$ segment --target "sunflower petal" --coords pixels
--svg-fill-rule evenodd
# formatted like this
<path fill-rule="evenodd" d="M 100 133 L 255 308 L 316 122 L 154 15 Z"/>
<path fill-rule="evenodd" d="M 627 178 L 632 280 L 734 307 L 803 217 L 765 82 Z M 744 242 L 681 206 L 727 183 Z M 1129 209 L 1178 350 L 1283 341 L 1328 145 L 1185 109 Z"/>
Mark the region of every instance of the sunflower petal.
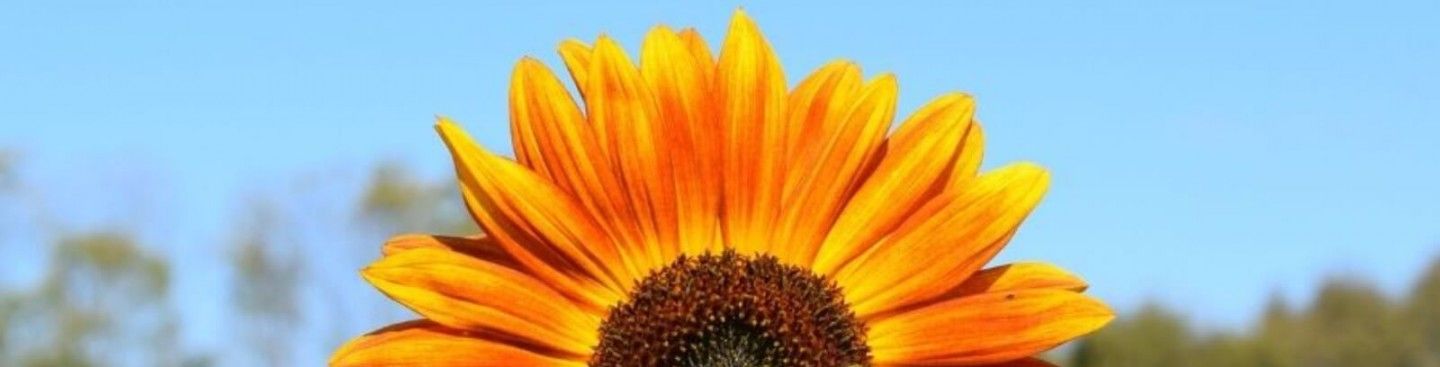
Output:
<path fill-rule="evenodd" d="M 836 280 L 842 287 L 856 314 L 863 319 L 873 314 L 932 299 L 957 285 L 984 265 L 1001 249 L 1023 220 L 1039 202 L 1048 185 L 1048 174 L 1038 166 L 1023 163 L 1009 166 L 984 175 L 973 183 L 958 190 L 944 193 L 919 209 L 888 237 L 869 249 L 866 254 L 846 264 L 836 275 Z"/>
<path fill-rule="evenodd" d="M 599 222 L 606 234 L 622 243 L 637 243 L 642 240 L 632 209 L 633 205 L 624 190 L 614 162 L 609 157 L 607 134 L 596 129 L 582 115 L 558 78 L 539 61 L 523 58 L 516 68 L 511 87 L 511 114 L 517 158 L 522 158 L 521 163 L 537 171 L 539 175 L 571 195 Z M 626 287 L 634 281 L 634 274 L 644 274 L 647 268 L 635 262 L 646 257 L 637 255 L 626 255 L 613 265 L 620 287 Z M 591 65 L 591 51 L 585 47 L 585 67 Z M 596 98 L 604 98 L 605 92 L 596 92 Z M 633 249 L 621 248 L 622 254 Z"/>
<path fill-rule="evenodd" d="M 586 88 L 588 85 L 589 65 L 592 59 L 593 51 L 590 46 L 581 41 L 573 39 L 562 41 L 558 48 L 559 53 L 578 90 L 582 97 L 586 96 Z"/>
<path fill-rule="evenodd" d="M 1058 289 L 1081 292 L 1089 286 L 1083 279 L 1061 268 L 1047 263 L 1031 262 L 1020 262 L 993 267 L 980 271 L 969 277 L 961 284 L 947 292 L 945 297 L 958 297 L 989 292 L 997 292 L 1028 289 Z"/>
<path fill-rule="evenodd" d="M 600 316 L 581 310 L 542 282 L 512 268 L 483 261 L 453 252 L 434 248 L 421 248 L 401 252 L 383 259 L 362 270 L 363 277 L 388 296 L 429 319 L 454 328 L 470 330 L 493 330 L 575 355 L 583 355 L 598 342 L 594 333 L 600 325 Z"/>
<path fill-rule="evenodd" d="M 624 196 L 630 200 L 620 207 L 628 209 L 620 219 L 624 226 L 636 229 L 621 245 L 628 248 L 630 256 L 637 256 L 643 266 L 639 269 L 643 274 L 664 265 L 678 250 L 674 176 L 669 154 L 664 149 L 660 117 L 655 98 L 639 72 L 617 43 L 603 35 L 596 45 L 590 68 L 586 101 L 588 118 L 600 133 L 602 140 L 608 141 L 611 160 L 616 163 L 623 184 Z"/>
<path fill-rule="evenodd" d="M 442 118 L 436 128 L 452 153 L 463 198 L 472 216 L 489 235 L 532 274 L 594 310 L 604 310 L 618 301 L 623 293 L 623 281 L 631 276 L 611 264 L 618 264 L 622 261 L 611 239 L 602 232 L 587 212 L 562 191 L 522 166 L 481 150 L 466 133 L 449 120 Z"/>
<path fill-rule="evenodd" d="M 716 61 L 712 54 L 708 45 L 701 35 L 693 28 L 685 28 L 680 31 L 679 35 L 692 55 L 703 74 L 702 80 L 710 81 L 713 77 Z"/>
<path fill-rule="evenodd" d="M 489 262 L 506 266 L 517 269 L 524 268 L 518 263 L 498 244 L 491 238 L 482 235 L 474 237 L 462 237 L 414 234 L 405 234 L 396 236 L 386 241 L 381 250 L 383 256 L 390 256 L 408 250 L 424 248 L 441 249 L 456 252 Z"/>
<path fill-rule="evenodd" d="M 1060 344 L 1098 329 L 1114 318 L 1113 312 L 1099 301 L 1081 294 L 1063 290 L 1044 289 L 986 293 L 935 304 L 870 323 L 869 342 L 876 365 L 892 364 L 909 365 L 974 365 L 1006 362 L 1034 355 Z"/>
<path fill-rule="evenodd" d="M 976 177 L 982 162 L 984 147 L 984 138 L 982 124 L 973 121 L 965 131 L 960 143 L 955 152 L 953 160 L 953 166 L 947 174 L 949 182 L 944 186 L 950 190 L 966 183 Z"/>
<path fill-rule="evenodd" d="M 807 126 L 802 134 L 812 141 L 796 142 L 794 149 L 798 158 L 785 181 L 786 205 L 782 208 L 781 237 L 775 241 L 788 247 L 776 249 L 777 255 L 796 264 L 809 265 L 822 241 L 848 198 L 863 179 L 863 171 L 878 156 L 885 133 L 894 116 L 898 88 L 892 75 L 881 76 L 859 90 L 859 69 L 846 63 L 822 69 L 813 80 L 822 78 L 830 80 L 814 82 L 829 91 L 808 92 L 804 81 L 791 98 L 796 107 L 810 109 L 809 113 L 792 113 L 792 123 Z M 796 97 L 814 93 L 814 97 Z"/>
<path fill-rule="evenodd" d="M 1056 365 L 1044 360 L 1036 358 L 1022 358 L 1024 359 L 981 366 L 982 367 L 1056 367 Z"/>
<path fill-rule="evenodd" d="M 836 221 L 817 254 L 813 268 L 819 274 L 833 274 L 843 265 L 884 237 L 945 186 L 954 163 L 953 159 L 936 159 L 936 157 L 954 157 L 971 125 L 974 108 L 973 100 L 966 94 L 951 94 L 936 99 L 912 115 L 886 142 L 887 152 L 847 204 Z"/>
<path fill-rule="evenodd" d="M 517 161 L 567 192 L 574 194 L 582 193 L 583 184 L 587 177 L 581 165 L 590 162 L 589 153 L 595 149 L 587 146 L 592 141 L 591 132 L 575 102 L 561 83 L 546 66 L 533 58 L 523 58 L 515 67 L 511 80 L 509 102 L 512 139 Z"/>
<path fill-rule="evenodd" d="M 530 350 L 525 347 L 490 338 L 480 333 L 449 328 L 427 320 L 418 320 L 392 325 L 351 340 L 337 350 L 331 357 L 328 364 L 333 367 L 406 366 L 416 367 L 427 366 L 450 366 L 497 367 L 521 365 L 526 366 L 577 367 L 584 366 L 583 358 L 560 358 L 544 355 Z"/>
<path fill-rule="evenodd" d="M 781 204 L 782 176 L 788 158 L 783 156 L 788 135 L 786 120 L 786 84 L 779 61 L 753 21 L 742 11 L 735 11 L 718 63 L 717 95 L 723 141 L 723 199 L 721 223 L 726 242 L 742 253 L 767 252 L 771 243 L 772 229 Z"/>
<path fill-rule="evenodd" d="M 929 362 L 910 364 L 875 364 L 875 367 L 915 367 L 919 366 L 932 367 L 1057 367 L 1056 365 L 1038 358 L 1024 358 L 1017 360 L 998 363 L 977 365 L 965 363 Z"/>
<path fill-rule="evenodd" d="M 707 134 L 713 134 L 715 124 L 713 116 L 709 77 L 713 70 L 713 61 L 704 64 L 694 55 L 684 39 L 666 27 L 656 27 L 647 34 L 641 53 L 641 74 L 654 93 L 662 122 L 656 125 L 659 149 L 668 158 L 674 177 L 675 192 L 674 213 L 662 217 L 674 216 L 675 223 L 661 223 L 677 227 L 678 242 L 664 242 L 663 259 L 672 259 L 682 251 L 691 255 L 718 248 L 715 238 L 719 198 L 718 145 Z"/>

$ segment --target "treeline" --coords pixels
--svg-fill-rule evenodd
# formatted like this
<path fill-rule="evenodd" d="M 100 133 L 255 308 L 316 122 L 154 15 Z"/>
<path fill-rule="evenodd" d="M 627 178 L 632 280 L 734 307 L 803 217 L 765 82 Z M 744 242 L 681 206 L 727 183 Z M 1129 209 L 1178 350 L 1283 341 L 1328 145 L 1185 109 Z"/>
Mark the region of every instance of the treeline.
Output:
<path fill-rule="evenodd" d="M 474 233 L 451 182 L 418 179 L 402 165 L 385 164 L 348 181 L 359 187 L 330 199 L 316 193 L 336 191 L 328 186 L 292 192 L 269 192 L 244 198 L 221 242 L 200 245 L 224 263 L 225 283 L 215 285 L 227 306 L 218 327 L 226 343 L 197 349 L 193 342 L 180 339 L 187 327 L 179 315 L 174 283 L 188 274 L 178 274 L 172 265 L 196 259 L 176 258 L 141 240 L 140 228 L 74 229 L 39 205 L 42 195 L 16 171 L 16 157 L 0 151 L 0 250 L 12 264 L 23 261 L 40 270 L 28 280 L 16 281 L 17 267 L 0 268 L 0 366 L 282 366 L 323 364 L 326 354 L 345 339 L 387 322 L 414 317 L 363 284 L 354 271 L 376 257 L 381 240 L 397 232 Z M 1054 354 L 1060 365 L 1080 367 L 1221 366 L 1312 367 L 1440 367 L 1440 262 L 1439 258 L 1404 296 L 1390 300 L 1369 284 L 1345 280 L 1328 280 L 1314 298 L 1297 307 L 1275 297 L 1254 325 L 1240 332 L 1215 332 L 1161 306 L 1153 304 L 1125 314 L 1111 326 Z"/>
<path fill-rule="evenodd" d="M 204 260 L 224 266 L 206 269 L 205 275 L 180 273 L 174 265 L 199 259 L 179 257 L 146 240 L 147 224 L 104 225 L 99 229 L 76 225 L 47 205 L 55 194 L 25 178 L 16 155 L 0 150 L 0 251 L 10 266 L 0 268 L 0 366 L 31 367 L 141 366 L 177 367 L 322 365 L 331 350 L 347 339 L 380 325 L 414 317 L 367 286 L 355 271 L 376 258 L 383 238 L 398 232 L 474 233 L 450 183 L 422 180 L 399 164 L 382 164 L 345 184 L 313 186 L 301 175 L 296 184 L 241 197 L 228 225 L 213 243 L 185 244 L 217 258 Z M 187 326 L 179 308 L 194 304 L 195 295 L 177 295 L 177 280 L 197 276 L 222 282 L 202 285 L 211 292 L 199 297 L 221 297 L 221 320 L 207 320 L 205 333 L 220 332 L 221 345 L 201 346 L 182 337 Z M 336 195 L 319 194 L 333 191 L 346 192 Z"/>
<path fill-rule="evenodd" d="M 1402 298 L 1390 299 L 1366 282 L 1337 278 L 1326 281 L 1308 303 L 1297 307 L 1275 296 L 1252 326 L 1242 332 L 1207 332 L 1202 325 L 1194 325 L 1177 313 L 1155 304 L 1148 305 L 1119 319 L 1103 330 L 1074 344 L 1064 365 L 1079 367 L 1440 367 L 1440 259 L 1436 259 Z"/>

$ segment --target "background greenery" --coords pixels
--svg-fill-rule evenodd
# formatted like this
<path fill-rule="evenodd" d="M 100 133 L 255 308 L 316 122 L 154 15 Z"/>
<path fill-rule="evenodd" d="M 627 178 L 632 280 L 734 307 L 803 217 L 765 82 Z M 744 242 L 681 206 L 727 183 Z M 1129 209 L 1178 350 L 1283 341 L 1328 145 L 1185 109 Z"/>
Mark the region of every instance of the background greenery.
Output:
<path fill-rule="evenodd" d="M 124 366 L 293 365 L 296 353 L 324 353 L 350 336 L 353 325 L 377 325 L 408 317 L 406 312 L 370 292 L 356 300 L 336 284 L 360 284 L 353 271 L 376 256 L 381 239 L 397 232 L 466 233 L 476 231 L 461 214 L 452 183 L 419 180 L 400 164 L 381 164 L 368 174 L 368 184 L 347 203 L 327 205 L 350 214 L 338 215 L 304 199 L 308 189 L 284 190 L 244 198 L 232 241 L 213 255 L 228 258 L 230 281 L 222 285 L 230 296 L 225 314 L 232 350 L 192 350 L 176 340 L 177 330 L 184 327 L 170 298 L 172 280 L 186 275 L 170 272 L 172 260 L 150 251 L 131 228 L 73 231 L 58 218 L 51 218 L 32 185 L 13 168 L 24 163 L 13 153 L 0 153 L 0 232 L 39 228 L 44 259 L 42 276 L 29 284 L 0 287 L 0 366 Z M 1218 366 L 1311 367 L 1345 366 L 1440 367 L 1440 259 L 1436 259 L 1407 292 L 1389 296 L 1358 277 L 1326 278 L 1311 299 L 1294 304 L 1277 295 L 1242 328 L 1216 327 L 1188 320 L 1186 316 L 1158 302 L 1125 311 L 1108 329 L 1052 352 L 1048 357 L 1060 364 L 1079 367 Z M 296 344 L 304 330 L 321 330 L 323 345 Z M 315 225 L 316 216 L 336 223 Z M 1215 271 L 1240 271 L 1217 265 Z"/>

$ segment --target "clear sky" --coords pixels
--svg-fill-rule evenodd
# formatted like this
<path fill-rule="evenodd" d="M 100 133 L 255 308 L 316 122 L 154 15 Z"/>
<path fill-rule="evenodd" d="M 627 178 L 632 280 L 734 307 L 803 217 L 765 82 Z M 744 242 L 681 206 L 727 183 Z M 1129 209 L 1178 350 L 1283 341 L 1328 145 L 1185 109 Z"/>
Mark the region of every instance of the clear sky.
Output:
<path fill-rule="evenodd" d="M 47 206 L 77 228 L 143 223 L 145 238 L 178 262 L 177 304 L 187 318 L 186 343 L 214 349 L 224 341 L 214 274 L 241 197 L 300 177 L 362 185 L 366 168 L 383 159 L 400 159 L 436 179 L 450 174 L 448 157 L 430 128 L 433 114 L 453 116 L 493 149 L 509 152 L 505 99 L 512 63 L 532 54 L 558 67 L 554 47 L 561 39 L 609 33 L 633 49 L 653 24 L 694 25 L 716 43 L 734 8 L 744 6 L 767 34 L 793 81 L 829 59 L 846 58 L 860 62 L 868 75 L 893 71 L 900 79 L 903 114 L 939 93 L 958 89 L 976 95 L 987 132 L 987 167 L 1021 159 L 1038 161 L 1054 171 L 1051 194 L 1001 257 L 1006 260 L 1037 259 L 1058 263 L 1089 278 L 1093 293 L 1124 309 L 1155 298 L 1217 325 L 1239 325 L 1253 316 L 1273 290 L 1303 302 L 1319 280 L 1335 274 L 1365 276 L 1394 293 L 1406 287 L 1422 266 L 1440 252 L 1440 1 L 1213 1 L 1196 2 L 954 1 L 923 5 L 884 1 L 860 5 L 835 3 L 567 4 L 490 5 L 351 1 L 316 4 L 276 1 L 210 3 L 151 1 L 130 4 L 21 0 L 0 8 L 0 145 L 23 152 L 24 175 L 43 190 Z"/>

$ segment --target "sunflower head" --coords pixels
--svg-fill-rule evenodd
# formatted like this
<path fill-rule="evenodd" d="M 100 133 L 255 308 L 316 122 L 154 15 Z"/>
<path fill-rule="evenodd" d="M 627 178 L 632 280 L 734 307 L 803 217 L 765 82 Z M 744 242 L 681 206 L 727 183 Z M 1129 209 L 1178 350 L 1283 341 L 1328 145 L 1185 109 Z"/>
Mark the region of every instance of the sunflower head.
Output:
<path fill-rule="evenodd" d="M 1114 317 L 1104 304 L 1081 293 L 1087 284 L 1070 273 L 1042 262 L 984 267 L 1005 246 L 1048 187 L 1048 174 L 1036 164 L 1018 163 L 980 174 L 982 137 L 972 97 L 958 93 L 939 96 L 890 129 L 896 112 L 897 81 L 889 74 L 865 80 L 856 64 L 840 61 L 824 65 L 789 89 L 778 60 L 752 20 L 737 10 L 717 57 L 696 31 L 656 27 L 646 37 L 636 62 L 612 39 L 562 42 L 559 52 L 583 103 L 577 103 L 553 71 L 535 59 L 523 58 L 514 69 L 509 104 L 515 159 L 500 157 L 477 146 L 457 124 L 442 118 L 436 128 L 451 151 L 466 208 L 485 234 L 471 237 L 403 235 L 386 242 L 381 259 L 361 272 L 378 290 L 422 316 L 354 339 L 335 352 L 331 365 L 632 366 L 861 366 L 865 365 L 1044 366 L 1034 355 L 1103 326 Z"/>

